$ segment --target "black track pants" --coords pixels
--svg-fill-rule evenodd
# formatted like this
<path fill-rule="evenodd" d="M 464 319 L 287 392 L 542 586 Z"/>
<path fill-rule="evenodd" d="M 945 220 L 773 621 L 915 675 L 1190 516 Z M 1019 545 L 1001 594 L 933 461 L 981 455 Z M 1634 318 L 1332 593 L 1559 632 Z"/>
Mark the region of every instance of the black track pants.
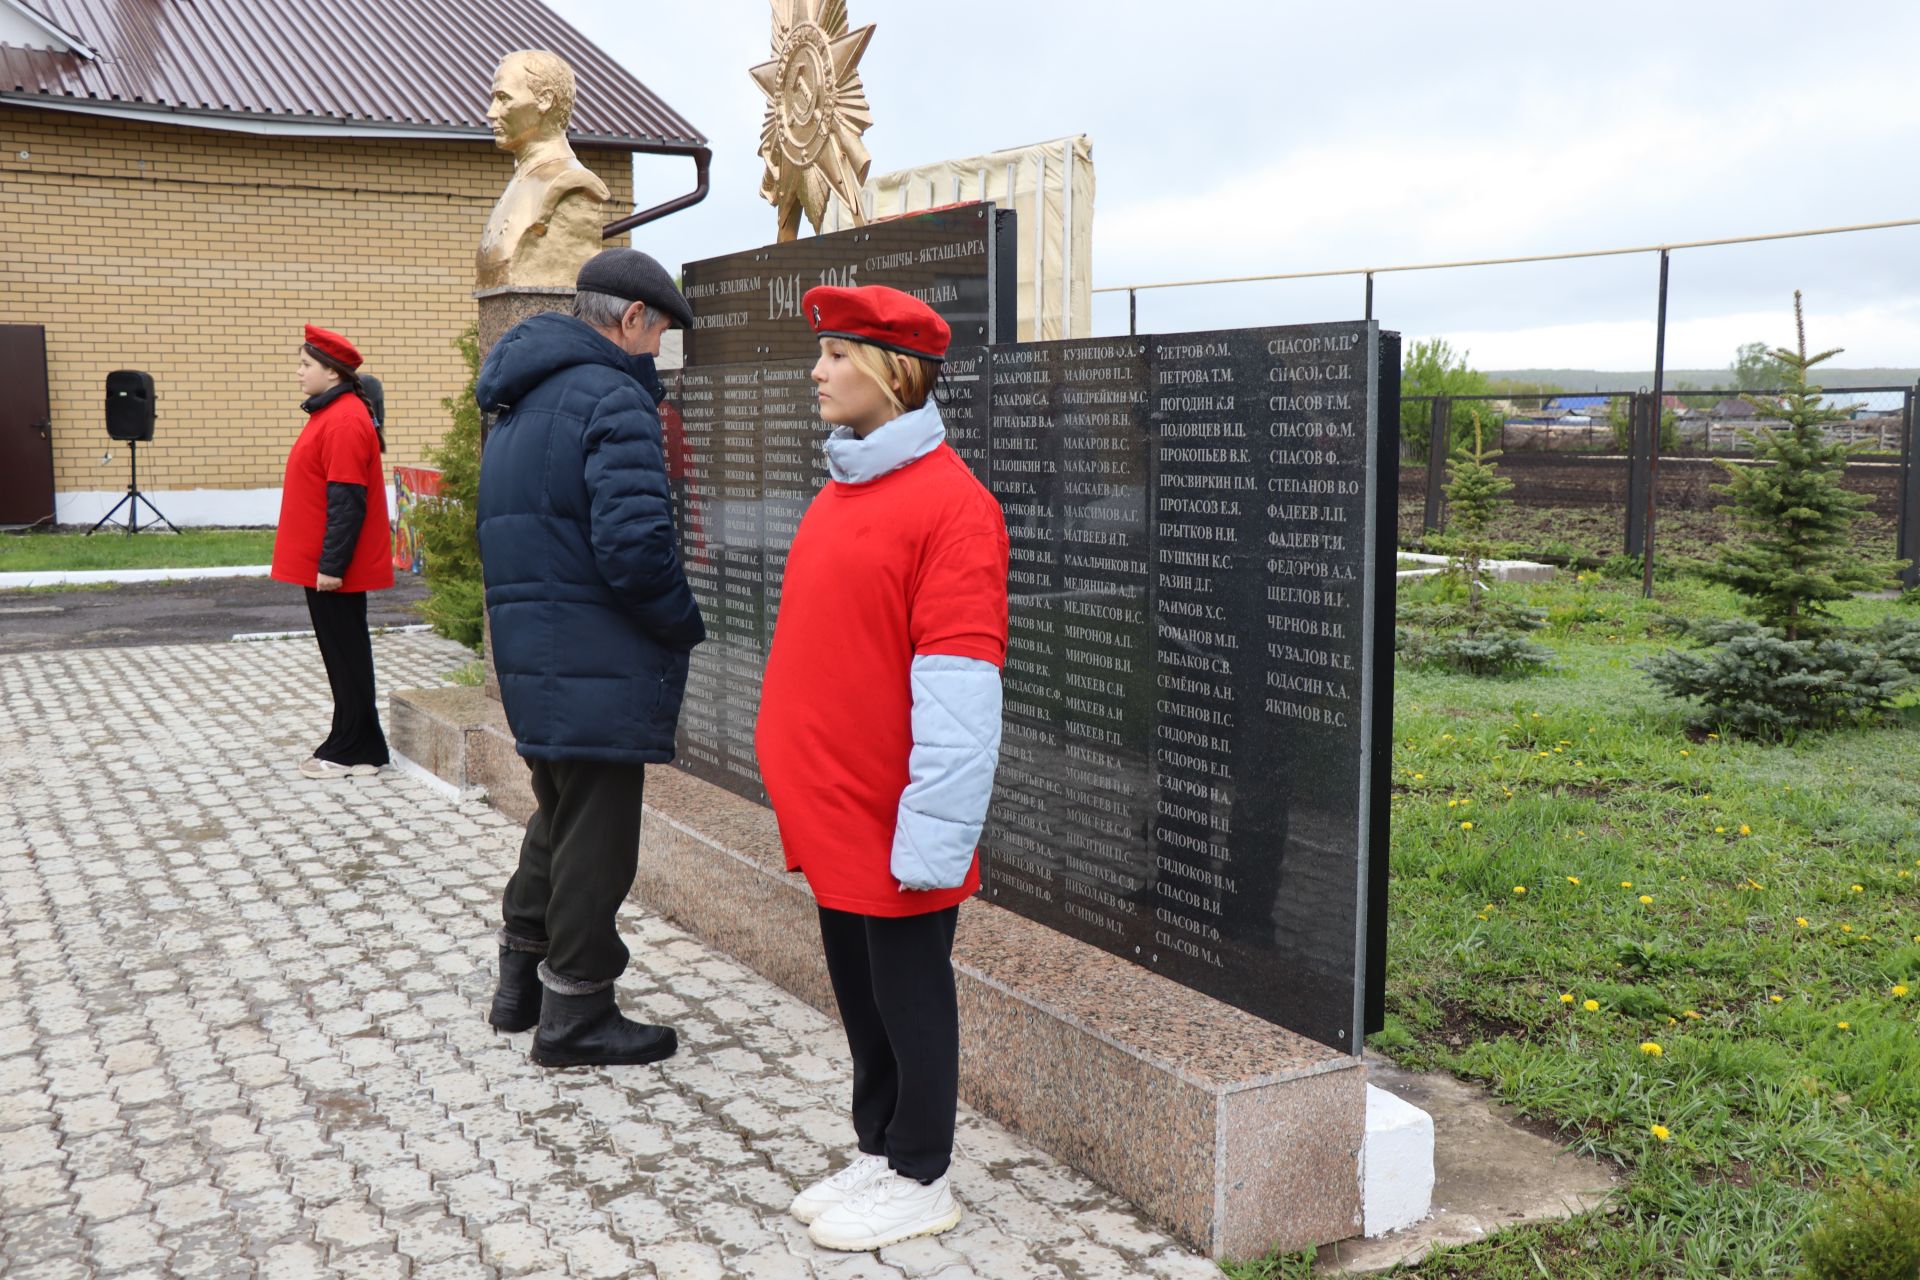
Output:
<path fill-rule="evenodd" d="M 334 705 L 330 735 L 313 753 L 317 758 L 344 765 L 386 765 L 390 759 L 377 708 L 375 675 L 367 617 L 366 593 L 305 589 L 311 619 L 330 684 Z"/>
<path fill-rule="evenodd" d="M 829 971 L 854 1063 L 852 1114 L 861 1152 L 886 1156 L 895 1172 L 927 1183 L 945 1174 L 950 1164 L 955 1131 L 958 1075 L 958 1021 L 951 953 L 959 909 L 955 907 L 908 917 L 875 917 L 819 908 L 821 932 Z"/>

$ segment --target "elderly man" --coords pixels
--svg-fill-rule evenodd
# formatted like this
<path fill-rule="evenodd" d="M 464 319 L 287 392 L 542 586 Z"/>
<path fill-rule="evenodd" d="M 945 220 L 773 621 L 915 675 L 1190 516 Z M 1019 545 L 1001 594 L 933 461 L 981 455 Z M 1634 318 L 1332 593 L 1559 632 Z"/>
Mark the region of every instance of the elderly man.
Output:
<path fill-rule="evenodd" d="M 499 415 L 485 442 L 477 519 L 494 657 L 507 719 L 529 767 L 538 808 L 528 824 L 518 868 L 504 890 L 499 984 L 489 1021 L 503 1031 L 537 1028 L 531 1058 L 545 1066 L 645 1063 L 671 1056 L 678 1046 L 674 1030 L 627 1021 L 615 1005 L 613 985 L 630 957 L 615 928 L 615 915 L 636 874 L 645 763 L 672 760 L 690 650 L 705 638 L 704 624 L 683 572 L 671 523 L 652 359 L 668 326 L 691 324 L 691 309 L 657 261 L 632 249 L 607 249 L 579 269 L 572 315 L 541 313 L 512 328 L 493 347 L 476 382 L 479 404 Z"/>

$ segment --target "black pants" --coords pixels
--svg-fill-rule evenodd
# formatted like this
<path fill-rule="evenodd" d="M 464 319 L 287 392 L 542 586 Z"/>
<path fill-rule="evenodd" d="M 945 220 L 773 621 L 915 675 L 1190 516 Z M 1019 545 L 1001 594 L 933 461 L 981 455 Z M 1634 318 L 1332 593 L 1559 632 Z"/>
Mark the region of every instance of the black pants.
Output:
<path fill-rule="evenodd" d="M 305 589 L 310 615 L 331 688 L 334 706 L 330 735 L 314 752 L 314 757 L 344 765 L 386 765 L 390 757 L 378 714 L 373 657 L 367 623 L 367 598 L 365 592 L 321 591 Z"/>
<path fill-rule="evenodd" d="M 819 908 L 821 934 L 830 975 L 854 1063 L 852 1114 L 860 1151 L 887 1157 L 894 1171 L 927 1183 L 944 1175 L 950 1165 L 956 1121 L 958 1074 L 958 1028 L 956 995 L 950 957 L 959 912 L 957 906 L 936 912 L 899 918 L 875 917 Z"/>
<path fill-rule="evenodd" d="M 623 972 L 631 955 L 618 935 L 614 919 L 635 879 L 640 831 L 645 766 L 594 762 L 529 760 L 537 809 L 527 825 L 518 867 L 502 895 L 505 931 L 526 942 L 547 944 L 547 966 L 560 978 L 583 983 L 609 983 Z"/>

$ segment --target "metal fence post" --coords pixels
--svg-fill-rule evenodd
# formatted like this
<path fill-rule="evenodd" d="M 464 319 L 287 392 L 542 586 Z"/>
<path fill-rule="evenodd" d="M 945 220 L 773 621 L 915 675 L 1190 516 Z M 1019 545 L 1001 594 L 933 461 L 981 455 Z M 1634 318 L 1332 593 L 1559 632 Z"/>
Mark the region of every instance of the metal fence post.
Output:
<path fill-rule="evenodd" d="M 1444 491 L 1447 459 L 1450 451 L 1450 397 L 1434 396 L 1431 405 L 1425 508 L 1423 526 L 1425 531 L 1431 533 L 1443 532 L 1445 526 Z"/>
<path fill-rule="evenodd" d="M 1920 586 L 1920 423 L 1916 423 L 1916 408 L 1920 398 L 1920 384 L 1907 390 L 1904 399 L 1904 437 L 1902 449 L 1900 511 L 1898 530 L 1897 556 L 1911 561 L 1901 572 L 1901 582 L 1908 591 Z"/>
<path fill-rule="evenodd" d="M 1629 446 L 1624 551 L 1626 555 L 1643 556 L 1645 549 L 1645 521 L 1649 476 L 1647 470 L 1649 455 L 1647 447 L 1649 396 L 1644 391 L 1629 394 Z"/>

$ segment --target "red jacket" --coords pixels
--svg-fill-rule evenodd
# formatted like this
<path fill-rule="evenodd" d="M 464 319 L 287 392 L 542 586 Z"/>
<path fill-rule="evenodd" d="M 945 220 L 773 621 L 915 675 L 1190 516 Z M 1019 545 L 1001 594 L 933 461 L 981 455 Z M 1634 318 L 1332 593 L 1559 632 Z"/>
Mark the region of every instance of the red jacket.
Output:
<path fill-rule="evenodd" d="M 365 486 L 366 512 L 340 591 L 361 592 L 394 586 L 386 487 L 378 440 L 370 414 L 361 398 L 347 391 L 311 414 L 288 456 L 271 570 L 273 579 L 308 587 L 315 586 L 326 531 L 328 482 L 342 482 Z"/>
<path fill-rule="evenodd" d="M 830 481 L 815 497 L 798 528 L 787 562 L 762 691 L 755 743 L 762 776 L 776 814 L 789 869 L 804 872 L 820 906 L 866 915 L 896 917 L 944 910 L 978 891 L 977 855 L 962 885 L 949 889 L 904 892 L 889 862 L 913 745 L 910 669 L 915 655 L 951 655 L 1003 665 L 1006 651 L 1008 539 L 1000 506 L 949 447 L 944 445 L 867 484 Z"/>

